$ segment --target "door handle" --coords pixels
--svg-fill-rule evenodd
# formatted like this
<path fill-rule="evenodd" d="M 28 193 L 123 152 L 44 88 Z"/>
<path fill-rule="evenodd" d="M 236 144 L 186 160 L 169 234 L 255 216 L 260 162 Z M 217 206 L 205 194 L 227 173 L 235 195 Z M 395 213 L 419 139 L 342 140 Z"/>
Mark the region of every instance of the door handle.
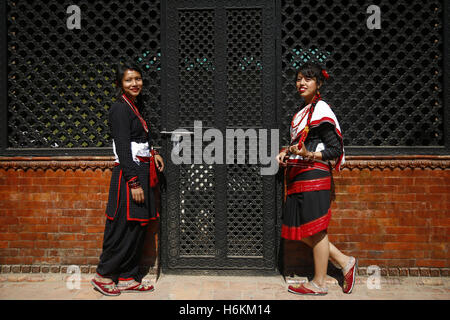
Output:
<path fill-rule="evenodd" d="M 187 136 L 192 135 L 195 133 L 186 130 L 184 131 L 164 131 L 166 130 L 159 132 L 162 134 L 171 135 L 171 140 L 173 144 L 173 148 L 172 151 L 178 153 L 179 153 L 180 145 L 182 136 Z"/>
<path fill-rule="evenodd" d="M 162 131 L 159 133 L 163 134 L 178 135 L 191 135 L 195 133 L 188 131 Z"/>

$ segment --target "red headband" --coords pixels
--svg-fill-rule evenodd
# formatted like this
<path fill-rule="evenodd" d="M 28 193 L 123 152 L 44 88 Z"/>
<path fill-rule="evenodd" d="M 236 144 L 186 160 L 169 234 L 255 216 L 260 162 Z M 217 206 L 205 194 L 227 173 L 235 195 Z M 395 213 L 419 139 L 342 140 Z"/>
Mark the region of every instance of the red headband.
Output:
<path fill-rule="evenodd" d="M 326 80 L 330 79 L 329 78 L 329 76 L 326 70 L 324 69 L 323 68 L 322 73 Z"/>

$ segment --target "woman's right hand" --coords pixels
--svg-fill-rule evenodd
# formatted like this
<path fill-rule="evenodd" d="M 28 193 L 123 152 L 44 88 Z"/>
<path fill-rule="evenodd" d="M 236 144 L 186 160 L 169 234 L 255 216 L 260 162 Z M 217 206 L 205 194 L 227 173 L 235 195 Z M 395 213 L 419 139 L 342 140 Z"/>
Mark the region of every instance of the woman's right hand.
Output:
<path fill-rule="evenodd" d="M 141 186 L 137 188 L 131 188 L 131 192 L 133 200 L 137 203 L 141 204 L 144 203 L 145 199 L 144 192 Z"/>
<path fill-rule="evenodd" d="M 285 160 L 287 153 L 285 152 L 281 152 L 277 155 L 276 159 L 279 165 L 283 167 L 286 167 L 287 166 L 287 162 Z"/>

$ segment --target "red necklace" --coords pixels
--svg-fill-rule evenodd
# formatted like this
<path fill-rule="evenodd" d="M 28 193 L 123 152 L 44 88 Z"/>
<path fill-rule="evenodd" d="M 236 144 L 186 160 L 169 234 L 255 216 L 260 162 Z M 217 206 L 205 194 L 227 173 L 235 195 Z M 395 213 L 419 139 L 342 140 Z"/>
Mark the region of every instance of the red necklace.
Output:
<path fill-rule="evenodd" d="M 147 134 L 149 132 L 148 127 L 146 122 L 143 118 L 139 112 L 138 108 L 136 107 L 132 101 L 127 98 L 125 94 L 123 94 L 122 97 L 124 101 L 128 104 L 135 114 L 139 119 L 143 127 Z"/>
<path fill-rule="evenodd" d="M 309 132 L 309 129 L 311 118 L 315 108 L 315 106 L 320 99 L 321 101 L 321 97 L 319 93 L 317 94 L 316 94 L 311 103 L 311 105 L 307 113 L 303 116 L 302 121 L 306 114 L 308 115 L 307 122 L 303 130 L 302 130 L 298 145 L 300 149 L 303 144 Z"/>

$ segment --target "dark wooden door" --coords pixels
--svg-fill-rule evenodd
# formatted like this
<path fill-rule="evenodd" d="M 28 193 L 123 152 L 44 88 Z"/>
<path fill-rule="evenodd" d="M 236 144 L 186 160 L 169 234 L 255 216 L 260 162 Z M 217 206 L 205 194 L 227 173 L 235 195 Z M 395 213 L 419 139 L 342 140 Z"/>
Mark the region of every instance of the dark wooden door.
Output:
<path fill-rule="evenodd" d="M 194 133 L 194 121 L 201 121 L 202 128 L 201 133 L 212 128 L 219 130 L 226 141 L 226 130 L 249 129 L 255 130 L 275 128 L 276 102 L 276 13 L 275 0 L 226 1 L 171 0 L 162 2 L 162 71 L 162 104 L 167 145 L 169 149 L 173 146 L 169 136 L 171 132 L 181 129 Z M 193 147 L 192 164 L 176 164 L 167 159 L 167 172 L 166 213 L 162 220 L 162 266 L 165 271 L 190 269 L 227 270 L 276 270 L 276 206 L 275 177 L 271 175 L 261 175 L 259 164 L 239 163 L 208 164 L 204 161 L 198 161 L 198 148 Z M 231 153 L 224 148 L 224 163 Z M 249 153 L 257 151 L 251 145 Z M 190 138 L 198 141 L 198 136 Z M 203 142 L 202 149 L 208 144 Z"/>

